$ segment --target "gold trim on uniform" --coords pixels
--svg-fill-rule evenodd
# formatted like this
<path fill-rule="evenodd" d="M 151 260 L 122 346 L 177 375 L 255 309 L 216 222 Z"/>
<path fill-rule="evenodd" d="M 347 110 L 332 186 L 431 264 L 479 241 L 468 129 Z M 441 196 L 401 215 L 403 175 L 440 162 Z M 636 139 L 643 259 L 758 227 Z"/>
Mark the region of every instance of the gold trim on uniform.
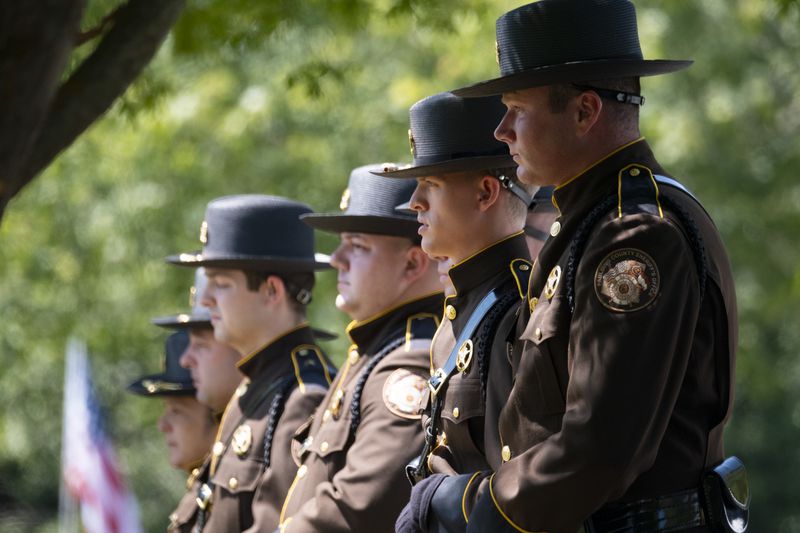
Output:
<path fill-rule="evenodd" d="M 549 275 L 544 289 L 544 293 L 548 300 L 553 298 L 555 294 L 559 284 L 561 277 L 562 272 L 561 267 L 557 265 L 551 271 Z"/>
<path fill-rule="evenodd" d="M 533 297 L 529 299 L 529 309 L 532 314 L 539 301 L 538 297 Z"/>

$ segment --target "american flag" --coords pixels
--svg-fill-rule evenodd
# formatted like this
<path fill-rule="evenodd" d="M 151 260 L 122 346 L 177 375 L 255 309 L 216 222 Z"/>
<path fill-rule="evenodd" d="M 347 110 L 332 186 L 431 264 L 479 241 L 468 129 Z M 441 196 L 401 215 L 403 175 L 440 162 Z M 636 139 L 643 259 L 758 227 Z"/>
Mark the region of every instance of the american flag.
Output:
<path fill-rule="evenodd" d="M 100 408 L 94 392 L 85 344 L 72 339 L 68 344 L 65 378 L 62 438 L 62 474 L 66 493 L 80 504 L 80 513 L 84 531 L 88 533 L 140 533 L 141 529 L 137 503 L 134 495 L 128 489 L 118 466 L 118 462 L 112 444 L 105 434 Z"/>

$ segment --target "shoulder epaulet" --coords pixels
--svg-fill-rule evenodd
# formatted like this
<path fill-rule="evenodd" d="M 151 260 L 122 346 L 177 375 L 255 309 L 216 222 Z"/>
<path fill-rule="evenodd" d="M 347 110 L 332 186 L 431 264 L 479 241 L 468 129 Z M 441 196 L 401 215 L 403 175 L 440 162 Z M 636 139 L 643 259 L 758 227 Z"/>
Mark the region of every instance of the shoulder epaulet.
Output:
<path fill-rule="evenodd" d="M 264 462 L 264 470 L 268 469 L 271 463 L 271 452 L 274 434 L 276 427 L 285 407 L 286 401 L 292 390 L 296 387 L 304 394 L 306 384 L 316 384 L 326 388 L 331 384 L 335 371 L 327 362 L 327 358 L 318 346 L 311 344 L 303 344 L 294 348 L 290 354 L 294 370 L 294 376 L 287 378 L 278 385 L 271 401 L 267 416 L 268 420 L 264 438 L 263 458 Z"/>
<path fill-rule="evenodd" d="M 296 347 L 292 350 L 291 355 L 296 381 L 300 391 L 305 394 L 305 386 L 307 383 L 320 385 L 326 388 L 330 385 L 335 374 L 335 369 L 327 362 L 327 358 L 319 347 L 313 344 L 304 344 Z"/>
<path fill-rule="evenodd" d="M 674 214 L 684 229 L 693 254 L 698 276 L 701 298 L 704 293 L 707 275 L 707 261 L 702 238 L 693 219 L 683 207 L 668 197 L 660 194 L 658 180 L 649 167 L 633 163 L 619 170 L 617 192 L 600 202 L 584 219 L 576 232 L 570 245 L 570 250 L 565 271 L 566 295 L 570 312 L 574 311 L 575 300 L 574 285 L 577 268 L 586 246 L 590 233 L 600 220 L 613 209 L 617 218 L 638 213 L 649 213 L 664 219 L 664 207 Z"/>
<path fill-rule="evenodd" d="M 428 340 L 432 339 L 439 325 L 440 320 L 438 316 L 432 313 L 419 313 L 409 316 L 406 321 L 405 338 L 405 343 L 406 349 L 410 349 L 411 342 L 414 340 Z"/>
<path fill-rule="evenodd" d="M 519 258 L 512 260 L 509 266 L 513 277 L 516 283 L 516 287 L 519 293 L 521 299 L 524 299 L 526 295 L 529 280 L 532 269 L 532 263 L 524 259 Z"/>

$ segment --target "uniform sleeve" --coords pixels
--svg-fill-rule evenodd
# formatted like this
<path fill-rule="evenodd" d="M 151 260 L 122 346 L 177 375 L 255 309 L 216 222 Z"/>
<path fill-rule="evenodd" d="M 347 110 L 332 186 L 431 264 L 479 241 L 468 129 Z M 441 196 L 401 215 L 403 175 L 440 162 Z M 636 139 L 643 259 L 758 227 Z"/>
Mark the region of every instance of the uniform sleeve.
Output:
<path fill-rule="evenodd" d="M 314 497 L 305 503 L 286 524 L 283 531 L 287 533 L 318 531 L 328 533 L 394 531 L 395 519 L 409 498 L 410 486 L 405 476 L 404 466 L 421 450 L 423 439 L 419 416 L 401 416 L 391 411 L 384 400 L 384 386 L 396 371 L 403 372 L 409 370 L 421 377 L 427 373 L 428 352 L 414 351 L 406 354 L 399 363 L 391 355 L 378 365 L 367 380 L 361 397 L 361 421 L 352 444 L 346 454 L 345 466 L 334 475 L 332 479 L 317 486 Z"/>
<path fill-rule="evenodd" d="M 291 445 L 295 431 L 311 416 L 325 396 L 326 389 L 318 385 L 306 384 L 304 392 L 298 387 L 294 388 L 286 402 L 283 412 L 276 427 L 270 457 L 270 467 L 262 475 L 252 503 L 253 523 L 247 532 L 273 531 L 278 527 L 281 505 L 291 485 L 298 467 L 292 458 Z"/>
<path fill-rule="evenodd" d="M 560 430 L 528 450 L 521 450 L 480 485 L 467 531 L 576 531 L 590 514 L 606 502 L 618 499 L 638 476 L 653 464 L 684 378 L 700 304 L 697 273 L 691 250 L 680 229 L 667 219 L 642 213 L 617 219 L 605 219 L 587 245 L 575 276 L 575 307 L 569 326 L 569 382 L 566 393 L 566 406 Z M 535 387 L 536 376 L 527 375 L 523 359 L 514 387 Z M 511 399 L 504 409 L 517 409 L 523 419 L 530 406 L 516 401 L 513 389 Z"/>

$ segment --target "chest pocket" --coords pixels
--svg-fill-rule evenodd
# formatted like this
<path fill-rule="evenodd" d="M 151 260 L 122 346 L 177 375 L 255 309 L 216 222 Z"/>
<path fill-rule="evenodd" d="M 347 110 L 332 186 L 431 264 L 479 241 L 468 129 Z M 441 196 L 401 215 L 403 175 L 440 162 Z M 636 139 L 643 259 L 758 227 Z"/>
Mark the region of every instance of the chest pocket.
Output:
<path fill-rule="evenodd" d="M 257 447 L 249 452 L 246 456 L 241 458 L 229 452 L 221 459 L 216 471 L 212 478 L 213 483 L 224 491 L 234 495 L 251 493 L 255 491 L 264 468 L 264 462 L 255 458 L 260 448 Z"/>
<path fill-rule="evenodd" d="M 472 418 L 484 415 L 484 405 L 481 393 L 481 386 L 479 377 L 470 375 L 466 377 L 459 374 L 450 379 L 445 394 L 441 416 L 452 424 L 459 425 L 464 423 Z"/>
<path fill-rule="evenodd" d="M 308 447 L 308 453 L 318 456 L 324 460 L 329 459 L 342 452 L 347 448 L 349 439 L 350 419 L 349 409 L 343 407 L 341 417 L 337 419 L 332 419 L 326 422 L 322 422 L 317 433 L 313 436 L 313 440 Z"/>
<path fill-rule="evenodd" d="M 527 392 L 526 407 L 534 412 L 542 415 L 563 413 L 565 409 L 565 395 L 567 380 L 567 362 L 566 358 L 569 333 L 569 313 L 563 297 L 560 292 L 550 300 L 541 302 L 534 310 L 521 336 L 523 341 L 521 357 L 514 361 L 513 370 L 516 380 L 524 380 L 523 386 Z"/>

